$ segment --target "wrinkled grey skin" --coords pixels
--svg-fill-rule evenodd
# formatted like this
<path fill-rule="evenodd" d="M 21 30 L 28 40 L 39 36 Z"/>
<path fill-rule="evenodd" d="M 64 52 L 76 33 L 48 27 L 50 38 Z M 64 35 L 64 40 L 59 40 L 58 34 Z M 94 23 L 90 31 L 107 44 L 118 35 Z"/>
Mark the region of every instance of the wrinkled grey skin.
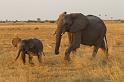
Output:
<path fill-rule="evenodd" d="M 62 21 L 63 21 L 62 23 L 57 26 L 56 37 L 56 43 L 55 50 L 55 54 L 59 54 L 59 49 L 61 41 L 61 39 L 62 35 L 66 32 L 68 32 L 69 40 L 70 40 L 70 44 L 68 48 L 66 49 L 65 54 L 65 60 L 70 60 L 70 53 L 80 47 L 80 44 L 91 46 L 94 46 L 94 50 L 93 51 L 92 56 L 95 57 L 99 48 L 101 48 L 105 53 L 107 58 L 108 56 L 108 50 L 106 36 L 106 27 L 103 21 L 99 18 L 95 16 L 91 15 L 84 16 L 83 14 L 79 13 L 73 13 L 71 14 L 64 14 L 63 17 Z M 106 46 L 105 44 L 106 41 Z"/>
<path fill-rule="evenodd" d="M 32 39 L 22 40 L 20 43 L 18 54 L 15 60 L 17 60 L 21 52 L 21 54 L 23 62 L 24 65 L 26 62 L 26 58 L 25 60 L 26 57 L 26 53 L 29 57 L 29 63 L 32 64 L 33 64 L 32 59 L 33 57 L 31 56 L 37 56 L 40 63 L 42 62 L 41 58 L 43 53 L 43 45 L 41 41 L 37 39 L 33 38 L 35 39 Z"/>

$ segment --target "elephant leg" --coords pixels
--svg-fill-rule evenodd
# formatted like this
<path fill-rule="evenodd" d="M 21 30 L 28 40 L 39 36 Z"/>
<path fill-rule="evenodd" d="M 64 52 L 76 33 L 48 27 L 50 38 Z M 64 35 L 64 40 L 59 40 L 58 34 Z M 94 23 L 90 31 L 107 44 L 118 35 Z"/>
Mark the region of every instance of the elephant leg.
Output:
<path fill-rule="evenodd" d="M 69 45 L 72 44 L 73 38 L 73 34 L 69 32 L 66 33 L 68 33 Z M 73 54 L 77 53 L 76 52 L 76 49 L 72 51 Z"/>
<path fill-rule="evenodd" d="M 94 46 L 93 53 L 92 52 L 92 57 L 96 57 L 96 55 L 98 51 L 99 48 L 96 46 Z"/>
<path fill-rule="evenodd" d="M 75 50 L 80 47 L 81 39 L 81 32 L 76 32 L 78 33 L 73 33 L 73 37 L 72 42 L 66 50 L 65 53 L 65 60 L 68 60 L 69 62 L 70 58 L 70 55 L 71 51 Z"/>
<path fill-rule="evenodd" d="M 94 48 L 92 56 L 95 57 L 96 57 L 96 55 L 98 51 L 99 48 L 101 48 L 103 41 L 103 36 L 102 36 L 96 41 L 96 45 L 95 43 Z"/>
<path fill-rule="evenodd" d="M 30 64 L 34 64 L 32 61 L 33 57 L 30 53 L 29 56 L 29 62 Z"/>
<path fill-rule="evenodd" d="M 67 31 L 69 42 L 70 45 L 72 42 L 72 33 L 68 32 Z"/>
<path fill-rule="evenodd" d="M 73 37 L 74 39 L 73 34 L 71 34 L 72 39 L 71 37 L 71 44 L 73 41 Z M 71 52 L 74 54 L 76 54 L 76 48 Z"/>
<path fill-rule="evenodd" d="M 23 63 L 24 65 L 26 62 L 26 58 L 25 60 L 26 57 L 24 52 L 22 52 L 21 55 Z"/>
<path fill-rule="evenodd" d="M 101 48 L 105 54 L 108 59 L 108 50 L 105 45 L 105 44 L 104 40 L 101 46 Z"/>

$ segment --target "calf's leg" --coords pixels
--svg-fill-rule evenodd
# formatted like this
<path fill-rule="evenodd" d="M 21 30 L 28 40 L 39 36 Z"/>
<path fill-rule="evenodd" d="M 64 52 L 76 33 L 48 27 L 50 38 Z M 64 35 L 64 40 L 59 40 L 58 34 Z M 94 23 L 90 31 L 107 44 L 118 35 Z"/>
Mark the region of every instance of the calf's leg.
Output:
<path fill-rule="evenodd" d="M 34 64 L 32 60 L 33 58 L 33 57 L 30 53 L 29 55 L 29 62 L 30 64 Z"/>

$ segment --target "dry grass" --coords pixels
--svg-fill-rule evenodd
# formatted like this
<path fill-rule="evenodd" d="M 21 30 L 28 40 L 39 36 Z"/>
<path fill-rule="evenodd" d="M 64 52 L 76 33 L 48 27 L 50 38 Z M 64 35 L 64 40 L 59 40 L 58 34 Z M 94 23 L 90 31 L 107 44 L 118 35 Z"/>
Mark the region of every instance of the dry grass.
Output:
<path fill-rule="evenodd" d="M 79 48 L 76 54 L 71 54 L 72 61 L 68 63 L 64 60 L 64 52 L 67 46 L 67 39 L 65 34 L 62 41 L 63 45 L 61 45 L 61 52 L 59 56 L 54 55 L 54 51 L 55 39 L 53 35 L 56 25 L 54 24 L 46 24 L 22 25 L 0 25 L 0 82 L 123 82 L 124 80 L 124 61 L 123 63 L 124 57 L 124 23 L 111 23 L 113 24 L 107 23 L 109 24 L 106 24 L 108 28 L 108 32 L 107 35 L 109 47 L 109 52 L 111 56 L 110 60 L 107 61 L 103 58 L 105 57 L 102 51 L 100 49 L 96 59 L 92 60 L 91 59 L 92 48 L 85 46 L 81 46 L 80 50 Z M 22 65 L 21 57 L 17 62 L 13 63 L 12 62 L 17 54 L 17 49 L 13 48 L 11 44 L 11 39 L 17 35 L 23 39 L 26 38 L 34 38 L 34 37 L 42 40 L 44 44 L 45 49 L 44 50 L 46 56 L 43 57 L 43 64 L 44 65 L 40 66 L 37 60 L 38 59 L 34 57 L 35 66 L 32 66 L 28 64 L 28 57 L 26 65 Z"/>

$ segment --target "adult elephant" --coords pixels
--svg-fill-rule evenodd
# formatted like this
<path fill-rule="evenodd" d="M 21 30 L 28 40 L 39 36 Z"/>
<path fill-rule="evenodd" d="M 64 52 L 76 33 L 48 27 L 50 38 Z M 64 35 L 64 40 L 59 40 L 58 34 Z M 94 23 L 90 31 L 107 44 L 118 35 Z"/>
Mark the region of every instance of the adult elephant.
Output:
<path fill-rule="evenodd" d="M 108 49 L 106 37 L 106 30 L 107 30 L 105 25 L 103 21 L 98 17 L 92 15 L 88 15 L 86 16 L 80 13 L 74 13 L 68 14 L 65 12 L 63 13 L 59 16 L 59 17 L 57 21 L 56 40 L 55 50 L 55 54 L 59 54 L 59 49 L 61 41 L 61 39 L 62 35 L 66 32 L 68 32 L 69 40 L 70 45 L 69 46 L 66 50 L 65 53 L 65 60 L 70 60 L 70 53 L 80 47 L 80 44 L 91 46 L 94 46 L 94 50 L 93 51 L 92 56 L 95 57 L 99 48 L 101 48 L 104 52 L 106 55 L 107 58 L 108 56 Z M 106 46 L 105 44 L 106 42 Z"/>

